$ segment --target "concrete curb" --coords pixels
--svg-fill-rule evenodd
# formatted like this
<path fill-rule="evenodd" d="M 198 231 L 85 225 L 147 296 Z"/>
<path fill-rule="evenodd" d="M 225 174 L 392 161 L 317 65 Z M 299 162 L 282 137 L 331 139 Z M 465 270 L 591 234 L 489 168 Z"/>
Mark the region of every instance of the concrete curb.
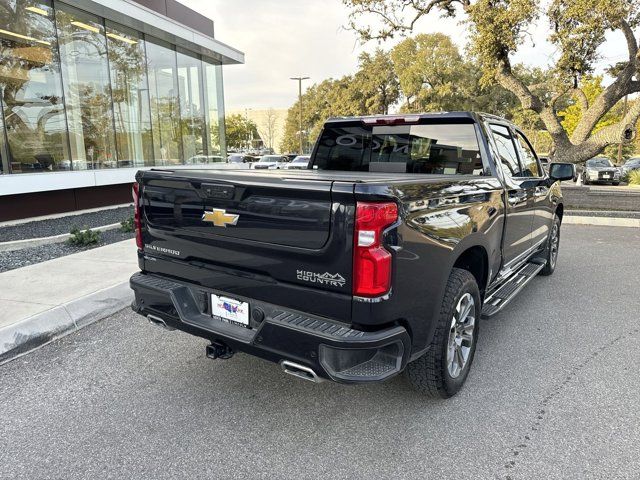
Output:
<path fill-rule="evenodd" d="M 62 234 L 46 237 L 42 237 L 29 239 L 17 240 L 0 243 L 0 252 L 12 251 L 55 243 L 60 243 L 65 241 L 71 237 L 71 233 Z M 88 229 L 94 231 L 106 231 L 115 229 L 121 226 L 121 223 L 117 223 L 108 225 L 96 227 Z"/>
<path fill-rule="evenodd" d="M 129 305 L 133 299 L 133 293 L 126 281 L 52 308 L 44 312 L 35 315 L 15 324 L 0 329 L 0 365 L 4 364 L 57 339 L 79 330 L 84 327 L 107 317 Z"/>
<path fill-rule="evenodd" d="M 563 224 L 587 225 L 594 226 L 602 226 L 625 227 L 640 228 L 640 219 L 634 218 L 603 217 L 589 216 L 583 216 L 565 215 L 562 220 Z"/>

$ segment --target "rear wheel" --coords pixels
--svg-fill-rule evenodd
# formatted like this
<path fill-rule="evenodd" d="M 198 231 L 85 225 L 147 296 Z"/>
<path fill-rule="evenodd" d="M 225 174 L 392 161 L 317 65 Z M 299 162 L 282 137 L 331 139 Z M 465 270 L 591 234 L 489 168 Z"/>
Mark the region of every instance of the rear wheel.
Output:
<path fill-rule="evenodd" d="M 406 374 L 413 388 L 426 395 L 433 397 L 447 398 L 456 394 L 462 387 L 466 379 L 473 361 L 477 341 L 481 304 L 478 286 L 473 275 L 465 270 L 454 268 L 448 280 L 432 343 L 424 355 L 407 365 Z"/>
<path fill-rule="evenodd" d="M 560 229 L 561 223 L 558 216 L 554 215 L 553 223 L 544 253 L 543 257 L 546 261 L 545 267 L 540 272 L 541 275 L 548 276 L 554 272 L 556 266 L 559 249 L 560 235 Z"/>

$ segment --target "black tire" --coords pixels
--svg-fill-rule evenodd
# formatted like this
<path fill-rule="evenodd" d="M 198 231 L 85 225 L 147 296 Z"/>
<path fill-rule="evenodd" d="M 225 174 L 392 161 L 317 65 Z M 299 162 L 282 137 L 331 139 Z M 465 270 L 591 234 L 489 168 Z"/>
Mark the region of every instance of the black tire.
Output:
<path fill-rule="evenodd" d="M 586 176 L 583 176 L 583 185 L 589 185 L 589 182 Z"/>
<path fill-rule="evenodd" d="M 620 184 L 620 182 L 613 182 L 612 185 L 615 186 L 619 186 Z"/>
<path fill-rule="evenodd" d="M 547 276 L 551 275 L 555 270 L 559 248 L 560 240 L 560 231 L 561 223 L 560 219 L 556 214 L 554 217 L 552 227 L 548 238 L 546 247 L 544 251 L 543 257 L 546 261 L 545 267 L 540 271 L 540 275 Z M 557 235 L 557 241 L 555 245 L 555 252 L 553 247 L 554 235 Z"/>
<path fill-rule="evenodd" d="M 429 348 L 425 354 L 407 365 L 406 375 L 413 388 L 424 395 L 432 397 L 447 398 L 456 394 L 462 387 L 467 377 L 473 361 L 477 342 L 481 309 L 480 296 L 478 286 L 474 277 L 471 273 L 465 270 L 454 268 L 448 279 L 433 339 Z M 467 293 L 473 298 L 474 303 L 470 315 L 474 315 L 472 341 L 469 347 L 467 360 L 454 378 L 451 374 L 448 358 L 450 336 L 454 331 L 454 313 L 458 304 L 464 297 L 468 299 Z"/>

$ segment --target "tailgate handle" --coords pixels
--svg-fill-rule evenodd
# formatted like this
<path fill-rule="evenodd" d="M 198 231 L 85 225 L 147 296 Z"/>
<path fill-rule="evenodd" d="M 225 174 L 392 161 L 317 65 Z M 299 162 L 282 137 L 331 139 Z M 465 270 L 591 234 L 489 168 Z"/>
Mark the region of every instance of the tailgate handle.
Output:
<path fill-rule="evenodd" d="M 212 198 L 225 199 L 229 200 L 234 197 L 235 189 L 234 185 L 220 184 L 202 183 L 201 186 L 200 191 L 204 196 L 206 198 Z"/>

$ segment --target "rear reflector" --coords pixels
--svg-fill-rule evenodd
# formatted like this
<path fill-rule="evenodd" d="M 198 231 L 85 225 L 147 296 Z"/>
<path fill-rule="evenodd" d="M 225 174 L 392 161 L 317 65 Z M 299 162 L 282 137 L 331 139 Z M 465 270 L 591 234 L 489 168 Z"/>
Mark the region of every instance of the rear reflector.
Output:
<path fill-rule="evenodd" d="M 382 243 L 382 236 L 384 229 L 396 222 L 398 217 L 397 205 L 393 203 L 380 203 L 358 202 L 356 208 L 356 213 L 354 237 L 353 278 L 353 295 L 367 297 L 377 297 L 386 294 L 389 290 L 391 285 L 392 257 L 391 253 L 385 249 Z"/>
<path fill-rule="evenodd" d="M 135 182 L 132 187 L 132 194 L 134 206 L 134 223 L 136 243 L 138 249 L 142 250 L 143 248 L 141 218 L 140 188 L 139 183 Z"/>

